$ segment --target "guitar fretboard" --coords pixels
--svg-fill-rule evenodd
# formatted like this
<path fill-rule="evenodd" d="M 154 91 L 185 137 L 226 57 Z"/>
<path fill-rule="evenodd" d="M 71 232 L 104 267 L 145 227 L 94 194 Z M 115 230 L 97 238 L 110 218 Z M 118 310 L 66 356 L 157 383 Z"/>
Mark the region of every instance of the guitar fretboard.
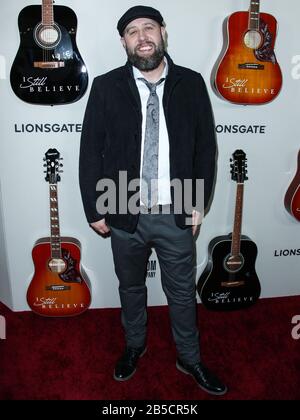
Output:
<path fill-rule="evenodd" d="M 241 238 L 242 220 L 243 202 L 244 188 L 244 184 L 237 184 L 236 203 L 234 226 L 232 237 L 232 246 L 231 255 L 235 257 L 239 256 L 240 254 L 240 242 Z"/>
<path fill-rule="evenodd" d="M 260 14 L 260 1 L 258 0 L 252 0 L 250 1 L 249 20 L 249 30 L 255 30 L 255 31 L 259 30 Z"/>
<path fill-rule="evenodd" d="M 42 3 L 42 24 L 45 25 L 53 25 L 54 23 L 53 1 L 54 0 L 43 0 Z"/>
<path fill-rule="evenodd" d="M 52 258 L 56 258 L 57 259 L 61 258 L 61 245 L 60 230 L 59 221 L 58 202 L 57 185 L 50 184 L 49 190 L 50 204 L 50 220 L 51 242 L 51 254 Z"/>

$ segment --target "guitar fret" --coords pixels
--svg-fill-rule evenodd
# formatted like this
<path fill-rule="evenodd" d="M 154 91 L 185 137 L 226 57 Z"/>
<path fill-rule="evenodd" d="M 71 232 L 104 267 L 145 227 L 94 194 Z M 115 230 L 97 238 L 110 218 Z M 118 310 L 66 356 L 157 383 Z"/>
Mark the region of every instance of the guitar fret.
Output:
<path fill-rule="evenodd" d="M 232 247 L 231 254 L 234 256 L 238 256 L 240 253 L 240 243 L 241 235 L 242 219 L 243 197 L 244 188 L 244 184 L 238 183 L 237 187 L 236 198 L 236 207 L 234 223 L 234 227 L 232 237 Z"/>
<path fill-rule="evenodd" d="M 50 184 L 49 187 L 50 195 L 49 193 L 50 203 L 50 219 L 51 241 L 51 246 L 52 258 L 61 258 L 61 242 L 59 222 L 58 209 L 58 205 L 57 184 Z"/>
<path fill-rule="evenodd" d="M 43 0 L 42 3 L 42 21 L 43 25 L 53 25 L 54 23 L 53 3 L 53 0 Z"/>
<path fill-rule="evenodd" d="M 255 30 L 255 31 L 259 30 L 260 12 L 259 13 L 260 5 L 259 1 L 250 1 L 249 21 L 249 30 Z"/>

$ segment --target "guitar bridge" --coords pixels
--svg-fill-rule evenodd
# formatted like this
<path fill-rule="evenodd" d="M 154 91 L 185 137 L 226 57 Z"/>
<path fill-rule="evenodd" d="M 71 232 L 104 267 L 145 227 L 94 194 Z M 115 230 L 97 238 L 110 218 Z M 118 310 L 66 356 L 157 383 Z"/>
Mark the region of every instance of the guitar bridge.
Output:
<path fill-rule="evenodd" d="M 70 286 L 56 285 L 49 285 L 51 286 L 47 286 L 46 289 L 48 291 L 67 291 L 71 290 L 71 287 Z"/>
<path fill-rule="evenodd" d="M 246 283 L 243 281 L 230 281 L 226 282 L 221 282 L 221 286 L 224 287 L 229 287 L 231 288 L 236 287 L 242 286 Z"/>
<path fill-rule="evenodd" d="M 61 68 L 65 66 L 65 62 L 63 61 L 56 61 L 42 62 L 36 61 L 38 62 L 34 62 L 34 66 L 35 68 L 48 69 L 54 69 Z"/>
<path fill-rule="evenodd" d="M 257 70 L 264 70 L 265 66 L 261 64 L 255 63 L 242 63 L 244 64 L 239 64 L 238 67 L 240 69 Z"/>

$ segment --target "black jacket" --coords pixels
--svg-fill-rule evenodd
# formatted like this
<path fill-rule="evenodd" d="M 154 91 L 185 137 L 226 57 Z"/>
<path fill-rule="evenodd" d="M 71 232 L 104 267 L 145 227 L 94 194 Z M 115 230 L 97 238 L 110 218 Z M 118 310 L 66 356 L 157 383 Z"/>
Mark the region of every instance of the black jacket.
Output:
<path fill-rule="evenodd" d="M 101 193 L 96 191 L 96 185 L 99 180 L 106 178 L 114 180 L 118 188 L 119 171 L 127 171 L 128 183 L 133 179 L 140 178 L 142 126 L 142 117 L 140 96 L 134 79 L 131 64 L 126 65 L 94 79 L 85 114 L 81 140 L 79 172 L 81 193 L 86 216 L 89 223 L 95 222 L 105 218 L 107 223 L 132 233 L 135 229 L 140 216 L 128 214 L 98 214 L 96 207 L 96 201 Z M 208 204 L 212 191 L 215 172 L 216 149 L 215 130 L 211 106 L 204 80 L 200 74 L 189 69 L 175 65 L 167 54 L 169 65 L 169 71 L 166 79 L 164 91 L 163 104 L 170 144 L 170 179 L 204 179 L 204 207 Z M 186 214 L 175 215 L 177 225 L 184 229 Z M 130 192 L 128 196 L 128 200 L 135 192 Z M 195 199 L 195 191 L 193 191 L 193 203 Z"/>

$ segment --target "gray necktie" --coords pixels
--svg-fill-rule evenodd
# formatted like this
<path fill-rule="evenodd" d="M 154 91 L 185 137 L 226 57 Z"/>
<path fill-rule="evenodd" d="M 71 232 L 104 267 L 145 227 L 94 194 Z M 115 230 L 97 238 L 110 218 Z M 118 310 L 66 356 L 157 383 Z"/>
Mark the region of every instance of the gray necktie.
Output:
<path fill-rule="evenodd" d="M 150 94 L 147 102 L 146 123 L 143 158 L 142 175 L 142 179 L 141 198 L 143 203 L 149 208 L 150 208 L 157 204 L 158 200 L 158 187 L 157 183 L 158 177 L 158 163 L 159 141 L 159 99 L 156 90 L 157 86 L 161 84 L 165 79 L 163 78 L 156 83 L 149 83 L 146 79 L 140 78 L 150 90 Z M 142 187 L 146 185 L 147 185 L 147 189 Z M 150 189 L 152 184 L 152 190 Z"/>

